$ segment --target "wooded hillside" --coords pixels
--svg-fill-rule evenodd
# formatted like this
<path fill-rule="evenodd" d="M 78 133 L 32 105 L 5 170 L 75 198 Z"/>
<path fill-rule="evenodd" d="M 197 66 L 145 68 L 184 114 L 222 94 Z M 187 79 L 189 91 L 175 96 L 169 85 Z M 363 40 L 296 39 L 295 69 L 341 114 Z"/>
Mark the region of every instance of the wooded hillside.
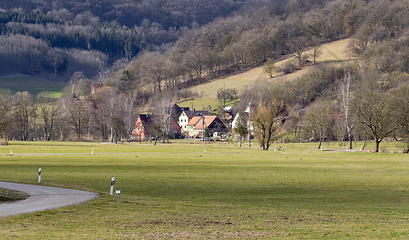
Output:
<path fill-rule="evenodd" d="M 269 59 L 275 61 L 285 56 L 293 56 L 295 61 L 290 62 L 282 68 L 284 73 L 289 73 L 307 64 L 307 50 L 312 49 L 313 55 L 319 54 L 319 47 L 322 43 L 348 37 L 354 38 L 350 48 L 352 57 L 363 57 L 370 61 L 376 61 L 380 69 L 386 60 L 386 68 L 392 64 L 395 70 L 406 72 L 405 61 L 405 47 L 404 40 L 406 35 L 409 18 L 407 4 L 399 0 L 387 4 L 383 1 L 348 1 L 338 0 L 325 2 L 320 6 L 315 2 L 308 6 L 301 5 L 299 1 L 290 1 L 284 7 L 284 12 L 278 16 L 272 6 L 265 6 L 240 14 L 222 19 L 218 19 L 196 30 L 190 30 L 165 52 L 144 52 L 138 55 L 126 69 L 118 71 L 107 83 L 113 86 L 119 86 L 124 84 L 123 79 L 127 79 L 126 83 L 134 89 L 146 91 L 150 89 L 151 93 L 160 92 L 166 89 L 179 89 L 205 82 L 209 80 L 254 66 L 259 66 Z M 391 58 L 391 54 L 376 58 L 366 57 L 375 54 L 382 54 L 381 49 L 375 50 L 383 42 L 388 46 L 403 49 Z"/>
<path fill-rule="evenodd" d="M 116 61 L 122 59 L 129 60 L 143 50 L 164 52 L 181 36 L 191 29 L 196 29 L 218 18 L 222 18 L 238 11 L 246 11 L 254 5 L 259 6 L 262 1 L 235 1 L 231 0 L 211 1 L 188 1 L 184 0 L 176 1 L 163 1 L 143 0 L 139 1 L 121 0 L 113 2 L 104 0 L 82 1 L 56 1 L 46 0 L 42 1 L 26 0 L 11 1 L 1 0 L 0 7 L 4 10 L 0 11 L 0 30 L 2 37 L 0 41 L 0 59 L 1 65 L 0 74 L 20 73 L 37 74 L 48 74 L 50 78 L 69 80 L 73 73 L 78 71 L 91 78 L 96 78 L 101 71 L 105 70 Z M 282 1 L 276 1 L 275 6 L 282 6 Z"/>
<path fill-rule="evenodd" d="M 409 69 L 409 4 L 404 0 L 386 1 L 339 0 L 331 1 L 302 1 L 293 0 L 280 2 L 235 1 L 229 16 L 221 17 L 202 25 L 200 21 L 194 21 L 188 26 L 165 29 L 163 25 L 145 18 L 140 24 L 131 28 L 117 21 L 107 22 L 105 16 L 90 11 L 76 14 L 75 10 L 51 10 L 44 14 L 49 6 L 44 2 L 38 10 L 5 10 L 3 19 L 0 57 L 4 63 L 2 71 L 26 71 L 38 74 L 47 72 L 57 78 L 72 79 L 59 103 L 43 97 L 42 105 L 54 107 L 59 111 L 45 108 L 44 112 L 53 111 L 60 122 L 60 140 L 70 136 L 107 139 L 108 128 L 112 136 L 124 139 L 132 127 L 135 114 L 142 111 L 150 111 L 160 115 L 169 114 L 169 105 L 177 100 L 192 97 L 193 93 L 182 90 L 187 87 L 199 84 L 255 66 L 264 66 L 267 71 L 279 71 L 284 75 L 311 65 L 312 71 L 292 81 L 274 83 L 261 81 L 242 90 L 237 108 L 244 110 L 251 104 L 270 118 L 253 114 L 254 122 L 259 117 L 270 121 L 267 125 L 274 126 L 274 131 L 257 129 L 259 134 L 266 132 L 280 136 L 292 133 L 297 140 L 349 140 L 351 149 L 353 139 L 375 139 L 378 152 L 380 142 L 387 137 L 398 139 L 409 139 L 409 131 L 407 126 L 409 103 L 406 98 Z M 340 61 L 336 64 L 316 63 L 321 44 L 343 38 L 351 38 L 349 62 Z M 24 126 L 15 126 L 9 134 L 22 139 L 29 139 L 40 134 L 30 127 L 30 119 L 36 120 L 36 100 L 25 94 L 14 95 L 15 112 L 21 106 L 32 106 L 31 115 L 24 118 Z M 90 88 L 96 74 L 106 88 L 99 94 L 91 95 Z M 288 120 L 279 128 L 272 120 L 282 118 L 285 113 Z M 275 62 L 283 58 L 289 59 L 284 66 L 276 67 Z M 58 133 L 45 133 L 49 139 L 57 139 Z M 125 1 L 119 1 L 116 6 L 127 6 Z M 71 0 L 72 6 L 86 6 Z M 193 1 L 195 7 L 200 7 L 201 1 Z M 36 16 L 31 18 L 24 17 L 29 12 Z M 10 101 L 3 105 L 12 104 L 11 96 L 5 94 Z M 275 138 L 270 136 L 266 147 Z M 45 126 L 49 116 L 43 116 Z M 217 17 L 220 11 L 216 11 L 212 16 Z M 69 14 L 63 19 L 63 11 Z M 266 126 L 259 121 L 259 126 Z"/>

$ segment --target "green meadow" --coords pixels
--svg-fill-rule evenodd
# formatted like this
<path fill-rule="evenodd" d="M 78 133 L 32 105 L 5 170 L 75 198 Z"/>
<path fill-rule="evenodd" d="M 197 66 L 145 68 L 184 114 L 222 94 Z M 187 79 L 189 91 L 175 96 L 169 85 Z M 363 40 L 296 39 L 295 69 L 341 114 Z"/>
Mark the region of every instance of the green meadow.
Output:
<path fill-rule="evenodd" d="M 377 154 L 366 151 L 340 151 L 347 148 L 336 143 L 326 143 L 324 151 L 318 151 L 316 143 L 300 144 L 274 144 L 268 152 L 256 147 L 236 147 L 234 143 L 201 143 L 184 141 L 154 145 L 149 143 L 121 144 L 42 142 L 10 142 L 10 145 L 0 146 L 0 180 L 33 184 L 37 184 L 38 168 L 42 168 L 42 185 L 57 186 L 99 192 L 100 198 L 79 205 L 9 217 L 0 218 L 0 236 L 4 239 L 20 238 L 27 239 L 209 239 L 217 238 L 232 239 L 269 239 L 273 238 L 292 239 L 404 239 L 409 237 L 409 155 L 400 153 L 400 145 L 395 143 L 381 143 L 382 152 Z M 109 195 L 111 177 L 116 177 L 115 190 L 121 190 L 121 198 Z M 375 147 L 371 142 L 367 149 Z"/>
<path fill-rule="evenodd" d="M 9 89 L 12 93 L 28 91 L 31 95 L 35 96 L 42 92 L 48 92 L 52 93 L 57 97 L 61 97 L 61 92 L 68 83 L 47 80 L 43 78 L 28 75 L 18 74 L 20 75 L 6 76 L 0 76 L 0 88 Z"/>

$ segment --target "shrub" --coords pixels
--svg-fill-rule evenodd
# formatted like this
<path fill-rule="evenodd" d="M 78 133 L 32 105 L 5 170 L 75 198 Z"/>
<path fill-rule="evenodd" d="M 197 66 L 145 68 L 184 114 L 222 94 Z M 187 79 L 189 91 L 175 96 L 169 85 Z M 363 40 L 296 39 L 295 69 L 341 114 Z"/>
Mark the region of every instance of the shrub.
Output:
<path fill-rule="evenodd" d="M 291 73 L 298 69 L 297 65 L 292 62 L 289 61 L 280 68 L 280 71 L 285 72 L 283 73 L 287 74 Z"/>
<path fill-rule="evenodd" d="M 0 138 L 0 145 L 8 145 L 8 141 L 7 140 L 2 138 L 1 140 Z"/>

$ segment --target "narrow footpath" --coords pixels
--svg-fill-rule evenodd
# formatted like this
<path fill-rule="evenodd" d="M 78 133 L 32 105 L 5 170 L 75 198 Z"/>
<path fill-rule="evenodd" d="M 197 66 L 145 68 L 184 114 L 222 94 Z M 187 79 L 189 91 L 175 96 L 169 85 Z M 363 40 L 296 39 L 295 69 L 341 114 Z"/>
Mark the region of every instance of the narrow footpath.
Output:
<path fill-rule="evenodd" d="M 36 185 L 22 184 L 6 182 L 0 182 L 0 188 L 14 190 L 24 192 L 30 195 L 30 197 L 24 200 L 10 203 L 0 204 L 0 217 L 10 216 L 14 215 L 58 208 L 78 204 L 97 198 L 98 194 L 91 192 L 79 190 L 61 188 Z"/>

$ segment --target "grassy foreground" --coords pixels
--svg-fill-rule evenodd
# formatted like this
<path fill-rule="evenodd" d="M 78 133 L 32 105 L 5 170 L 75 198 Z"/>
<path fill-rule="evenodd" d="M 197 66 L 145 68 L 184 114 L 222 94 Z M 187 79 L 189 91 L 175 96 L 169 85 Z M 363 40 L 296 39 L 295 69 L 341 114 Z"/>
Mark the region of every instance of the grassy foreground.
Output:
<path fill-rule="evenodd" d="M 163 145 L 134 144 L 112 145 L 93 143 L 28 143 L 12 142 L 7 146 L 0 146 L 0 180 L 33 184 L 37 184 L 38 167 L 42 168 L 42 184 L 94 191 L 100 194 L 100 198 L 80 205 L 10 217 L 0 218 L 0 236 L 4 239 L 16 238 L 33 239 L 185 239 L 217 238 L 238 239 L 269 239 L 274 237 L 286 239 L 340 239 L 409 238 L 409 155 L 398 153 L 383 153 L 324 151 L 315 150 L 316 144 L 288 144 L 286 150 L 274 152 L 275 144 L 270 151 L 262 151 L 257 148 L 238 148 L 231 144 L 206 145 L 174 143 Z M 117 195 L 109 196 L 110 182 L 112 176 L 116 177 L 115 190 L 121 190 L 121 198 L 118 202 Z M 399 145 L 382 143 L 384 151 L 394 152 Z M 325 145 L 328 149 L 337 147 L 336 143 Z M 7 155 L 12 147 L 14 156 Z M 84 153 L 80 154 L 61 154 L 57 153 Z M 50 153 L 43 156 L 37 153 Z M 90 154 L 93 147 L 95 155 Z M 18 155 L 36 153 L 37 155 Z"/>

